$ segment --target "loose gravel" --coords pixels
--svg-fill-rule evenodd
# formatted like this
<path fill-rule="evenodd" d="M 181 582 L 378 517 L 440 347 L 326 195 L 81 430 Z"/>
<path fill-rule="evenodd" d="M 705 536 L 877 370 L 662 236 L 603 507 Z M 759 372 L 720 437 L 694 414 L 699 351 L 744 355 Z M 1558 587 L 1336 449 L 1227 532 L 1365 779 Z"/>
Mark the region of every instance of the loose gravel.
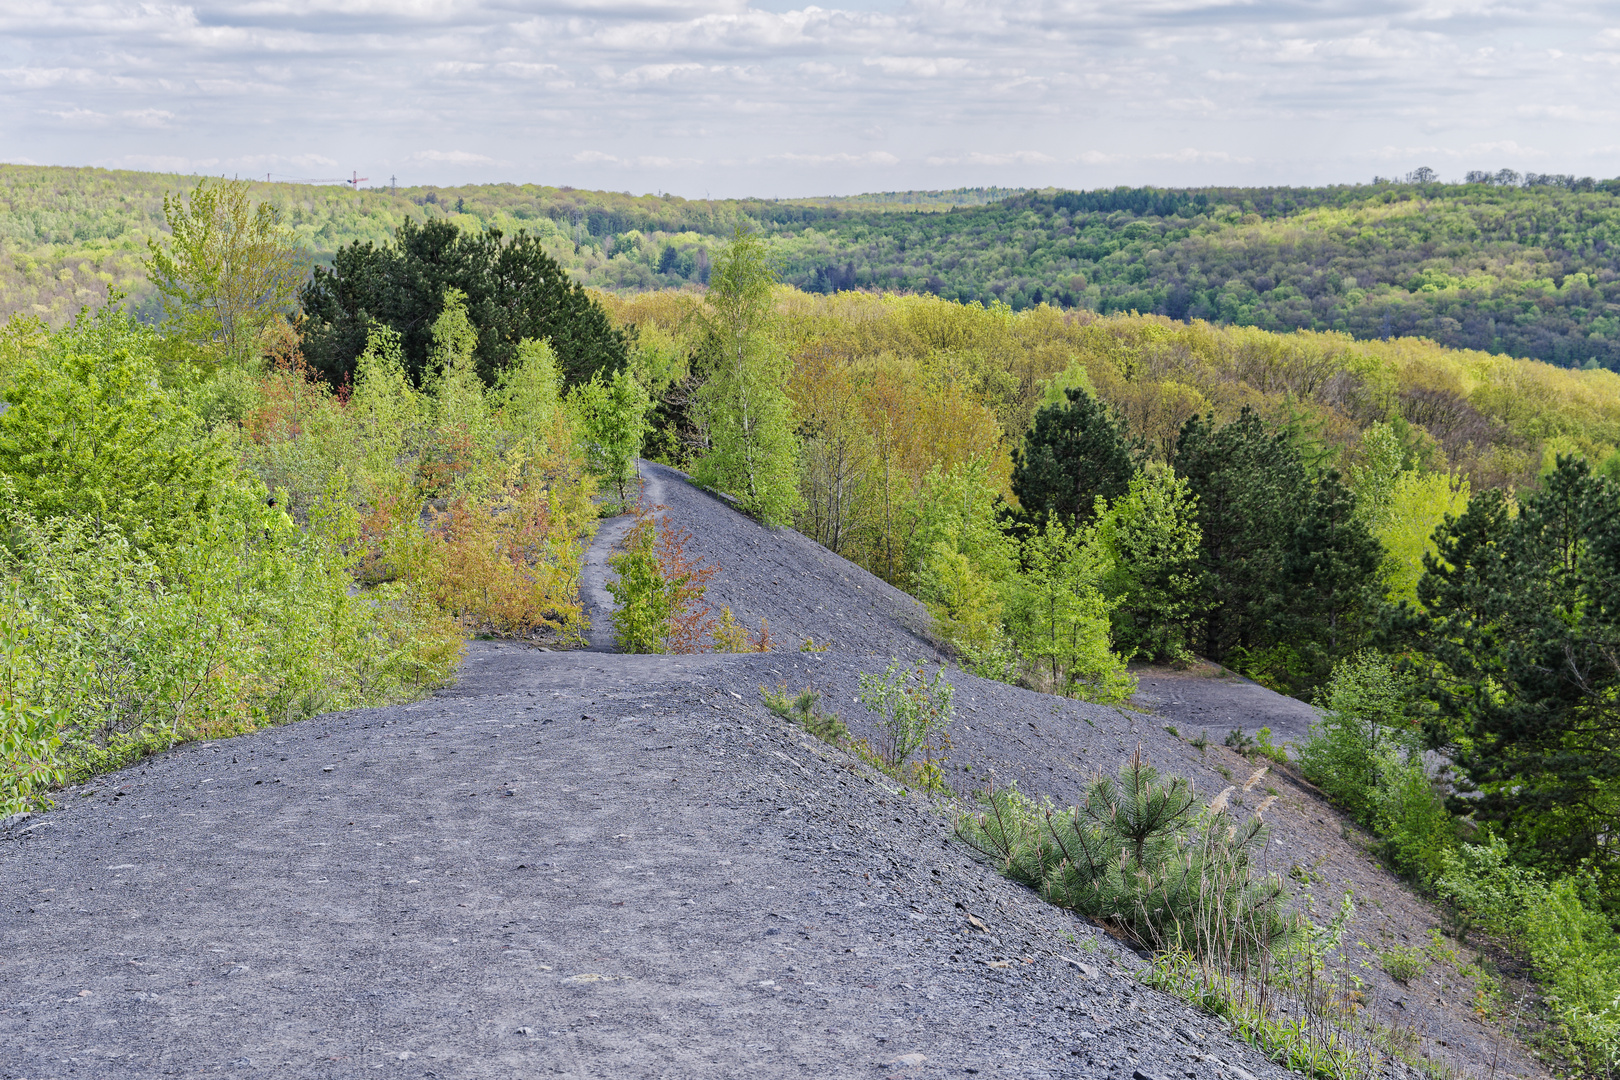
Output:
<path fill-rule="evenodd" d="M 603 530 L 582 576 L 593 649 L 555 653 L 511 643 L 473 643 L 457 685 L 416 704 L 335 714 L 218 743 L 186 746 L 62 794 L 60 809 L 0 829 L 0 1078 L 212 1076 L 339 1077 L 1094 1077 L 1237 1080 L 1289 1075 L 1226 1034 L 1221 1023 L 1139 985 L 1140 956 L 1085 920 L 1054 908 L 972 860 L 951 837 L 951 814 L 764 711 L 760 686 L 814 687 L 858 729 L 855 681 L 893 657 L 939 660 L 915 601 L 796 534 L 764 529 L 662 467 L 645 466 L 648 494 L 722 569 L 708 596 L 753 625 L 768 617 L 778 651 L 756 655 L 626 656 L 608 652 L 604 557 L 626 521 Z M 1209 760 L 1145 713 L 1072 703 L 952 672 L 959 693 L 952 783 L 967 789 L 989 774 L 1061 800 L 1136 749 L 1218 791 Z M 796 652 L 804 637 L 833 642 L 826 652 Z M 1289 793 L 1300 814 L 1317 815 L 1308 793 Z M 1307 842 L 1281 820 L 1282 844 Z"/>

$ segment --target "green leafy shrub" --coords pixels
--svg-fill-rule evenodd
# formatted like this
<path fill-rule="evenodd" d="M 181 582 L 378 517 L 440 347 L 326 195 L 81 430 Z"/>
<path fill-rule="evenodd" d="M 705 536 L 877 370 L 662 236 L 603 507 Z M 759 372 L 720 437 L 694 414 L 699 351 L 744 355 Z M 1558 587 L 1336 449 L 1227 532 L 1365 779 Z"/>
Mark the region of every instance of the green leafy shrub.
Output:
<path fill-rule="evenodd" d="M 16 604 L 0 598 L 0 818 L 42 807 L 47 789 L 65 782 L 66 772 L 59 764 L 57 751 L 61 745 L 62 710 L 50 711 L 30 700 L 30 695 L 41 672 L 31 663 L 27 646 L 28 629 Z"/>
<path fill-rule="evenodd" d="M 881 739 L 877 752 L 889 769 L 899 770 L 917 750 L 925 750 L 929 762 L 942 760 L 949 745 L 948 729 L 953 716 L 954 687 L 945 679 L 943 666 L 929 679 L 921 662 L 909 666 L 893 659 L 882 675 L 862 672 L 859 677 L 859 701 L 871 712 L 878 714 Z"/>
<path fill-rule="evenodd" d="M 1374 829 L 1384 840 L 1384 854 L 1396 868 L 1427 885 L 1445 869 L 1447 856 L 1457 843 L 1457 824 L 1418 756 L 1402 759 L 1386 748 L 1380 767 L 1381 783 L 1374 793 Z"/>
<path fill-rule="evenodd" d="M 188 738 L 229 734 L 326 710 L 402 700 L 448 680 L 460 658 L 460 630 L 412 584 L 401 582 L 355 594 L 353 571 L 363 538 L 346 472 L 324 469 L 320 453 L 284 456 L 301 491 L 270 490 L 233 455 L 231 424 L 207 431 L 184 404 L 196 394 L 195 371 L 163 361 L 164 341 L 109 308 L 54 335 L 8 338 L 19 347 L 12 370 L 29 376 L 3 388 L 10 406 L 0 420 L 0 488 L 8 493 L 0 521 L 7 542 L 0 554 L 0 621 L 7 625 L 8 704 L 2 772 L 9 777 L 7 797 L 96 772 Z M 286 445 L 315 448 L 338 406 L 292 364 L 272 368 L 244 412 L 240 450 L 255 444 L 247 426 Z"/>
<path fill-rule="evenodd" d="M 1201 806 L 1188 780 L 1178 777 L 1164 778 L 1138 751 L 1117 777 L 1094 778 L 1082 804 L 1062 810 L 1036 802 L 1010 787 L 980 793 L 980 810 L 958 820 L 957 837 L 1004 874 L 1039 891 L 1048 900 L 1119 928 L 1155 950 L 1179 951 L 1239 968 L 1258 961 L 1297 934 L 1299 927 L 1283 910 L 1284 886 L 1274 875 L 1261 875 L 1253 864 L 1267 834 L 1258 816 L 1236 823 L 1225 809 L 1224 797 L 1208 807 Z"/>
<path fill-rule="evenodd" d="M 702 650 L 704 637 L 718 628 L 703 599 L 708 583 L 720 568 L 686 552 L 692 535 L 667 519 L 661 525 L 654 520 L 654 508 L 640 515 L 607 563 L 618 575 L 605 586 L 619 604 L 613 615 L 617 644 L 622 651 L 652 653 L 694 653 Z M 752 635 L 726 611 L 728 622 L 718 627 L 721 636 L 710 643 L 718 651 L 767 651 L 773 647 L 766 622 Z"/>
<path fill-rule="evenodd" d="M 1380 801 L 1379 790 L 1391 766 L 1421 753 L 1419 734 L 1409 719 L 1414 687 L 1411 680 L 1397 673 L 1387 659 L 1373 652 L 1363 652 L 1338 664 L 1317 701 L 1323 717 L 1311 727 L 1310 736 L 1298 755 L 1303 774 L 1364 825 L 1373 826 Z"/>
<path fill-rule="evenodd" d="M 1526 898 L 1522 916 L 1522 932 L 1556 1026 L 1556 1037 L 1562 1051 L 1594 1075 L 1613 1076 L 1620 1067 L 1620 937 L 1598 903 L 1596 884 L 1592 879 L 1565 876 Z"/>
<path fill-rule="evenodd" d="M 633 653 L 656 653 L 665 652 L 669 623 L 674 611 L 674 593 L 663 574 L 657 555 L 657 533 L 655 524 L 649 515 L 640 516 L 627 533 L 618 552 L 607 558 L 608 565 L 618 576 L 605 586 L 618 605 L 612 616 L 617 647 L 622 651 Z"/>
<path fill-rule="evenodd" d="M 1393 945 L 1388 949 L 1377 952 L 1381 968 L 1397 981 L 1405 985 L 1424 974 L 1432 963 L 1424 947 Z"/>
<path fill-rule="evenodd" d="M 14 516 L 9 523 L 23 553 L 3 560 L 15 602 L 31 624 L 30 662 L 57 675 L 34 688 L 40 705 L 59 713 L 62 762 L 80 777 L 187 738 L 228 735 L 329 710 L 401 700 L 449 680 L 459 659 L 462 639 L 453 622 L 398 584 L 352 596 L 348 557 L 342 546 L 345 516 L 318 517 L 304 529 L 254 491 L 243 487 L 158 561 L 137 549 L 120 533 L 72 519 L 30 520 Z"/>
<path fill-rule="evenodd" d="M 171 545 L 195 515 L 208 513 L 235 470 L 225 443 L 201 430 L 196 418 L 162 387 L 162 374 L 153 356 L 162 344 L 156 334 L 111 306 L 58 333 L 32 343 L 3 390 L 9 406 L 0 416 L 0 474 L 11 478 L 10 503 L 33 517 L 79 517 L 112 527 L 144 547 Z"/>
<path fill-rule="evenodd" d="M 1483 845 L 1461 844 L 1446 853 L 1433 884 L 1436 894 L 1449 905 L 1451 920 L 1464 940 L 1470 930 L 1477 928 L 1488 934 L 1503 935 L 1516 932 L 1521 914 L 1527 903 L 1545 889 L 1545 881 L 1537 871 L 1514 864 L 1505 840 L 1493 836 Z"/>

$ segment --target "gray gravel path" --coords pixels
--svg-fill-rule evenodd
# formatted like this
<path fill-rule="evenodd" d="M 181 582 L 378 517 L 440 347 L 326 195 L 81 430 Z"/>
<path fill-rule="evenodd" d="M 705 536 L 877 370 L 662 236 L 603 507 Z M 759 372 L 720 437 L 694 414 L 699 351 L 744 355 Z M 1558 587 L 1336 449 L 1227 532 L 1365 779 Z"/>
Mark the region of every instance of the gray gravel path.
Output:
<path fill-rule="evenodd" d="M 171 1076 L 752 1076 L 904 1075 L 1237 1077 L 1221 1061 L 1261 1074 L 1266 1065 L 1220 1038 L 1214 1024 L 1133 985 L 1134 954 L 964 858 L 929 804 L 903 796 L 762 712 L 748 695 L 773 657 L 656 658 L 544 653 L 509 645 L 475 644 L 457 691 L 418 705 L 334 715 L 217 744 L 182 748 L 70 795 L 65 806 L 0 844 L 0 902 L 8 930 L 0 970 L 0 1076 Z"/>
<path fill-rule="evenodd" d="M 1224 740 L 1230 731 L 1237 728 L 1252 736 L 1263 727 L 1270 728 L 1273 743 L 1303 744 L 1319 714 L 1311 704 L 1273 691 L 1234 672 L 1204 664 L 1199 670 L 1181 671 L 1153 667 L 1136 672 L 1139 684 L 1135 702 L 1161 716 L 1191 737 L 1205 731 L 1216 743 Z"/>

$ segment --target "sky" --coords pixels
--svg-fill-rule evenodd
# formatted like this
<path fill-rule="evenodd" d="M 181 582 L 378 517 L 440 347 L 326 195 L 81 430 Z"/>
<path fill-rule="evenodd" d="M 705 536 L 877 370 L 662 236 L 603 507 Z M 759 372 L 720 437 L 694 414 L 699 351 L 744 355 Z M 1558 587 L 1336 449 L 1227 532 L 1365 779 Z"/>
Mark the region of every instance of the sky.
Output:
<path fill-rule="evenodd" d="M 318 180 L 359 175 L 376 184 L 538 183 L 704 197 L 785 197 L 987 185 L 1072 187 L 1357 183 L 1426 166 L 1450 180 L 1473 168 L 1620 176 L 1620 4 L 1468 0 L 1142 0 L 988 3 L 971 0 L 864 0 L 822 8 L 778 0 L 83 0 L 5 0 L 0 7 L 0 161 Z"/>

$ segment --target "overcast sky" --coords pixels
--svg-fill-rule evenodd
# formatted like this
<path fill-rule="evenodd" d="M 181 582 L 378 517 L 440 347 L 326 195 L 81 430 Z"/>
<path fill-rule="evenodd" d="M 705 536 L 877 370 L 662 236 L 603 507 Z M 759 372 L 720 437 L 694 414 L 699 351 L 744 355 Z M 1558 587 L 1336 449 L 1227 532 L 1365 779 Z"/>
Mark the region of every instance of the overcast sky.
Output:
<path fill-rule="evenodd" d="M 376 183 L 533 182 L 699 196 L 789 196 L 983 185 L 1071 187 L 1356 182 L 1428 165 L 1450 180 L 1473 168 L 1620 176 L 1620 2 L 1549 3 L 1532 0 L 1137 0 L 983 3 L 972 0 L 865 0 L 824 8 L 771 0 L 165 0 L 5 0 L 0 6 L 0 160 L 317 179 L 358 173 Z"/>

